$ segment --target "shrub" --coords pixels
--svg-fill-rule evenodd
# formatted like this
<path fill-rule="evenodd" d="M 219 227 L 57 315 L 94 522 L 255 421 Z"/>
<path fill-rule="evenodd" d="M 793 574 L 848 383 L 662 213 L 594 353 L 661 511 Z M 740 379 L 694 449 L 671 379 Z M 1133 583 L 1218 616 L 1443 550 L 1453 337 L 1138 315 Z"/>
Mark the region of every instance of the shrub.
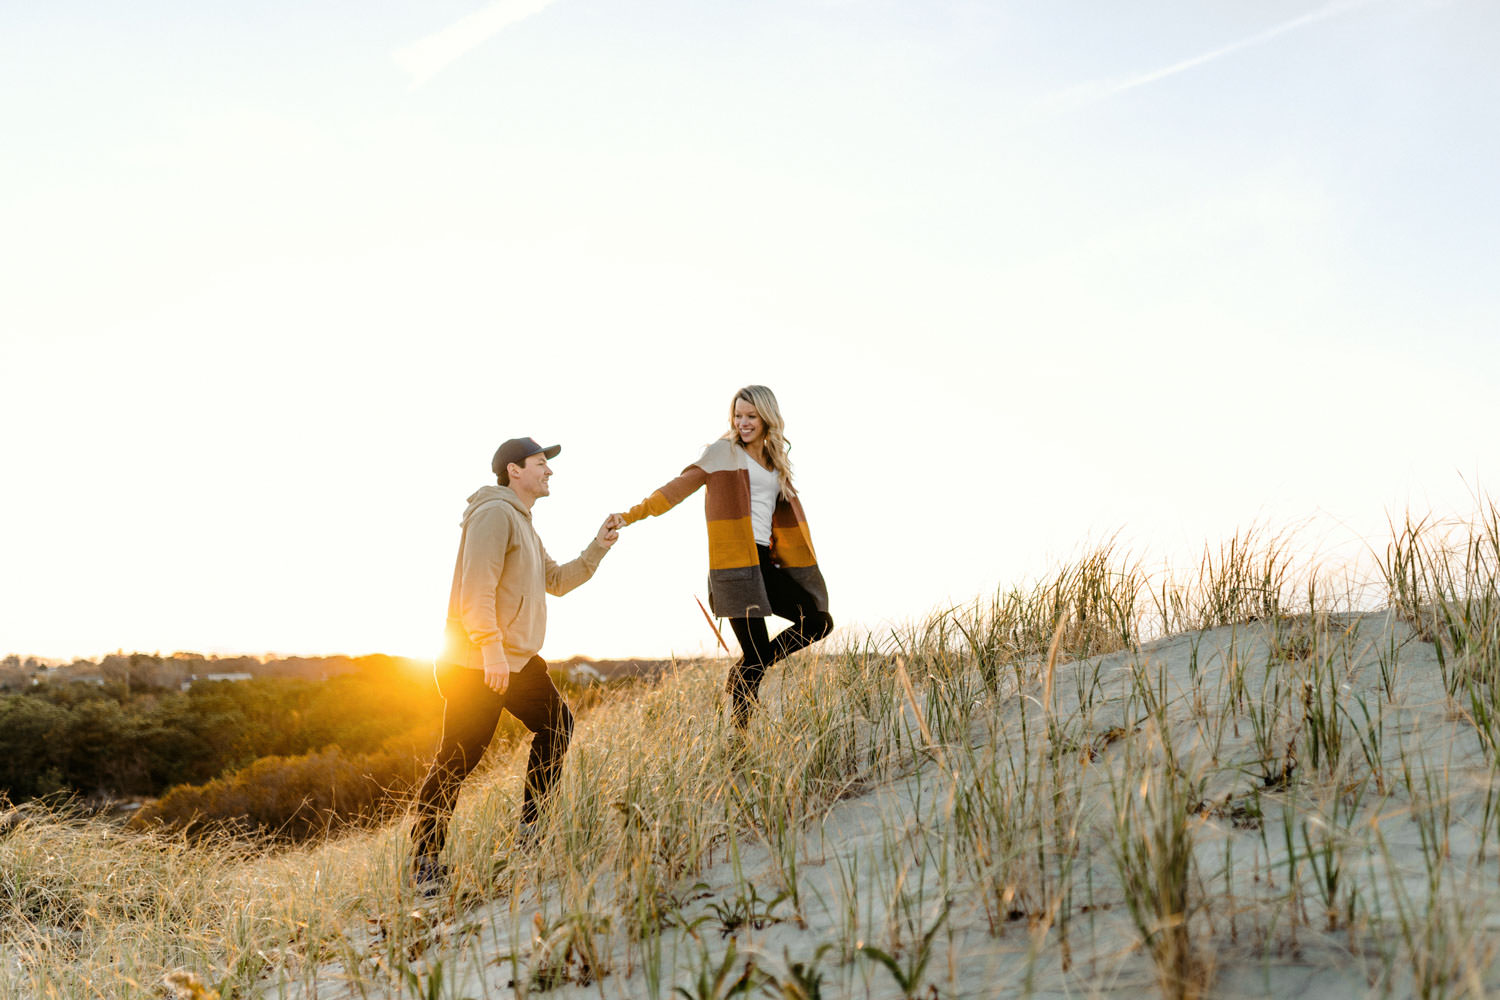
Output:
<path fill-rule="evenodd" d="M 265 836 L 281 841 L 301 841 L 352 826 L 374 823 L 397 812 L 425 771 L 425 759 L 411 747 L 388 749 L 369 754 L 350 755 L 334 747 L 310 754 L 293 757 L 264 757 L 240 770 L 201 785 L 180 785 L 139 811 L 130 824 L 137 829 L 163 828 L 193 835 L 224 831 Z"/>

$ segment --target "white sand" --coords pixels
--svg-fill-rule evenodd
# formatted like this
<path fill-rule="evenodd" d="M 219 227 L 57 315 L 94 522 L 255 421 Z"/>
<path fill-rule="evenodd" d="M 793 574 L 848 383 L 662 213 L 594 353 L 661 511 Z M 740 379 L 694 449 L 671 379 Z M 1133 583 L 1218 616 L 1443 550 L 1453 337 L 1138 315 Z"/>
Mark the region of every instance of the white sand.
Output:
<path fill-rule="evenodd" d="M 751 892 L 769 901 L 787 882 L 766 842 L 742 842 L 739 867 L 724 859 L 676 886 L 682 920 L 695 928 L 665 927 L 657 941 L 662 964 L 655 985 L 641 967 L 641 949 L 613 933 L 608 975 L 588 985 L 566 983 L 541 994 L 556 998 L 670 996 L 677 985 L 696 997 L 699 970 L 737 948 L 736 976 L 749 958 L 785 984 L 793 961 L 817 966 L 823 997 L 900 997 L 894 975 L 857 948 L 868 944 L 912 962 L 921 936 L 951 899 L 951 912 L 931 941 L 931 957 L 913 995 L 947 997 L 1160 995 L 1157 971 L 1129 914 L 1111 849 L 1115 786 L 1135 788 L 1160 746 L 1152 728 L 1126 700 L 1133 668 L 1165 676 L 1171 736 L 1185 770 L 1203 777 L 1210 808 L 1191 817 L 1195 867 L 1190 885 L 1188 927 L 1207 996 L 1350 997 L 1483 992 L 1500 987 L 1493 960 L 1500 922 L 1499 816 L 1490 815 L 1488 837 L 1481 832 L 1492 772 L 1471 721 L 1445 697 L 1434 649 L 1386 613 L 1321 620 L 1321 650 L 1334 649 L 1346 752 L 1334 774 L 1314 773 L 1295 713 L 1275 721 L 1273 747 L 1297 744 L 1300 758 L 1287 788 L 1266 788 L 1264 777 L 1286 761 L 1261 762 L 1251 723 L 1241 714 L 1214 739 L 1230 680 L 1240 670 L 1251 702 L 1260 702 L 1274 648 L 1290 650 L 1271 674 L 1293 684 L 1305 671 L 1292 636 L 1276 640 L 1269 625 L 1253 624 L 1164 639 L 1141 649 L 1058 666 L 1052 694 L 1059 719 L 1078 709 L 1078 679 L 1098 676 L 1102 688 L 1085 735 L 1099 749 L 1091 762 L 1080 743 L 1064 759 L 1060 780 L 1078 796 L 1078 835 L 1065 956 L 1060 926 L 1048 921 L 1034 845 L 1018 848 L 1015 909 L 1027 911 L 991 932 L 985 910 L 986 886 L 956 858 L 953 762 L 978 757 L 1029 710 L 1033 761 L 1040 776 L 1049 741 L 1040 724 L 1040 680 L 969 726 L 973 755 L 953 749 L 916 755 L 908 772 L 861 789 L 800 830 L 797 852 L 801 923 L 786 900 L 774 910 L 779 922 L 723 933 L 722 913 Z M 441 963 L 446 997 L 515 996 L 513 965 L 499 957 L 518 952 L 523 975 L 539 959 L 532 918 L 567 912 L 554 887 L 543 886 L 515 913 L 495 902 L 444 923 L 411 969 L 426 977 Z M 1315 888 L 1317 872 L 1306 857 L 1326 842 L 1342 870 L 1332 921 Z M 332 966 L 315 991 L 320 1000 L 360 996 Z M 1394 657 L 1393 698 L 1383 689 L 1381 659 Z M 1424 850 L 1421 815 L 1440 838 Z M 1287 834 L 1298 857 L 1295 894 Z M 1367 759 L 1359 739 L 1381 737 Z M 1365 709 L 1381 724 L 1366 726 Z"/>

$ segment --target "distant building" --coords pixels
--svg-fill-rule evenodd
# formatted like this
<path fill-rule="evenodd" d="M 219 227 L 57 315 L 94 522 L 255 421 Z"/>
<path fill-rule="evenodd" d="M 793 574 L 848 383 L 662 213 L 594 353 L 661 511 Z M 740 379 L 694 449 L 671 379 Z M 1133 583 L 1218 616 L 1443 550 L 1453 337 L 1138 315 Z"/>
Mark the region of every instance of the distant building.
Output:
<path fill-rule="evenodd" d="M 188 679 L 181 682 L 180 689 L 185 692 L 189 690 L 194 683 L 205 682 L 235 682 L 251 680 L 255 675 L 243 672 L 231 672 L 229 673 L 210 673 L 202 675 L 194 674 Z"/>
<path fill-rule="evenodd" d="M 602 683 L 606 680 L 605 675 L 589 663 L 578 663 L 567 667 L 566 672 L 567 678 L 572 682 L 579 685 Z"/>

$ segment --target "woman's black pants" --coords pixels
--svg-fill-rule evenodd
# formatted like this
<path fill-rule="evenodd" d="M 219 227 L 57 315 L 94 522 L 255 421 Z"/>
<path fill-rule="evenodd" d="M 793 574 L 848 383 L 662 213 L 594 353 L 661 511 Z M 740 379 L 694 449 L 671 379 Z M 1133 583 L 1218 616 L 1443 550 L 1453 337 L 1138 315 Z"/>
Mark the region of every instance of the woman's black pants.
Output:
<path fill-rule="evenodd" d="M 758 545 L 760 568 L 773 613 L 793 623 L 771 640 L 764 617 L 730 618 L 730 624 L 742 650 L 742 661 L 730 669 L 727 687 L 731 700 L 731 718 L 736 727 L 743 728 L 748 722 L 764 673 L 768 667 L 829 634 L 833 626 L 832 617 L 825 611 L 819 610 L 813 597 L 788 574 L 773 562 L 768 547 Z"/>
<path fill-rule="evenodd" d="M 440 663 L 433 672 L 445 702 L 442 741 L 418 794 L 412 840 L 417 857 L 437 855 L 444 846 L 449 820 L 462 782 L 478 764 L 492 738 L 503 710 L 507 710 L 534 734 L 525 779 L 520 821 L 529 823 L 537 820 L 539 803 L 556 780 L 573 730 L 573 716 L 548 674 L 544 660 L 538 656 L 530 659 L 521 670 L 512 673 L 505 694 L 497 694 L 485 684 L 482 670 Z"/>

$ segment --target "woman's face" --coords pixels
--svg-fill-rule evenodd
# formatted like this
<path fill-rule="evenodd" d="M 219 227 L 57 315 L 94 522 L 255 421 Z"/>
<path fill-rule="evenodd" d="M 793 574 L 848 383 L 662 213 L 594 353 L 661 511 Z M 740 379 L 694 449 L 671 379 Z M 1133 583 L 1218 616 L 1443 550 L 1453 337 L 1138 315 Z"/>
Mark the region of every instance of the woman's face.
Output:
<path fill-rule="evenodd" d="M 734 416 L 733 423 L 741 444 L 750 445 L 760 439 L 764 433 L 764 425 L 754 405 L 744 399 L 736 399 L 734 407 Z"/>

